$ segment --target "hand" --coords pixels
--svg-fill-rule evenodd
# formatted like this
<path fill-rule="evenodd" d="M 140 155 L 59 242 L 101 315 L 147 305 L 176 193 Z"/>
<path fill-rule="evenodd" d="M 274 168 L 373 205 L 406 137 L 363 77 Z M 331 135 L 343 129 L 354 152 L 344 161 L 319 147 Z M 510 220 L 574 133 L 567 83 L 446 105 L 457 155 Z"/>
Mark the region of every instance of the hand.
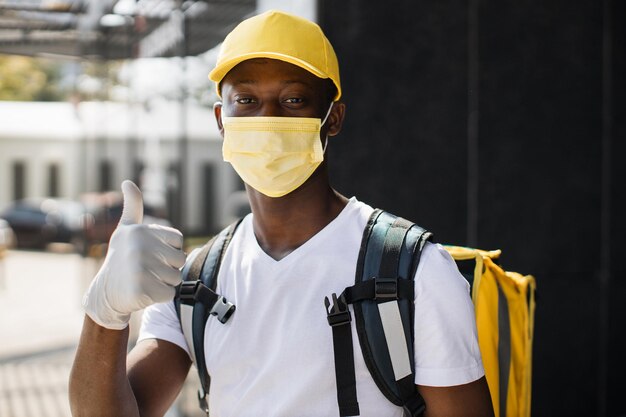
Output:
<path fill-rule="evenodd" d="M 182 250 L 183 242 L 182 233 L 175 229 L 158 225 L 143 225 L 143 202 L 141 192 L 132 181 L 127 180 L 122 183 L 124 203 L 120 221 L 110 240 L 105 260 L 86 293 L 83 300 L 83 306 L 87 315 L 98 324 L 108 329 L 119 330 L 126 328 L 131 314 L 152 304 L 172 300 L 175 294 L 175 288 L 181 281 L 181 269 L 185 262 L 185 255 Z"/>

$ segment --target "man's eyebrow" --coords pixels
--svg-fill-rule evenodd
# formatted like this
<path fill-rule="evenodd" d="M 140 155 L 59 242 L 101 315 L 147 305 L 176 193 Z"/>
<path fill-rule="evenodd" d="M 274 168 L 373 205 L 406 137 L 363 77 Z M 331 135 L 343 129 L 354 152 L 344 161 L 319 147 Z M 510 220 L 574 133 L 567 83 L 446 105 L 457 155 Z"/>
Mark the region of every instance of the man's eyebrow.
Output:
<path fill-rule="evenodd" d="M 310 89 L 314 89 L 316 87 L 311 83 L 304 80 L 294 79 L 286 79 L 281 81 L 281 83 L 286 85 L 299 84 L 304 86 Z M 241 79 L 231 82 L 232 86 L 235 87 L 241 85 L 254 85 L 258 84 L 258 80 L 252 79 Z"/>
<path fill-rule="evenodd" d="M 287 80 L 283 80 L 282 82 L 287 84 L 298 83 L 302 84 L 309 85 L 309 83 L 305 81 L 297 79 L 285 79 Z"/>
<path fill-rule="evenodd" d="M 312 84 L 308 82 L 303 80 L 295 79 L 286 79 L 281 81 L 282 83 L 287 84 L 292 84 L 297 83 L 307 85 Z M 254 84 L 258 83 L 258 81 L 254 79 L 240 79 L 238 80 L 237 80 L 232 83 L 233 85 L 242 84 Z"/>
<path fill-rule="evenodd" d="M 242 84 L 256 84 L 257 82 L 256 80 L 250 79 L 240 79 L 242 80 L 237 80 L 232 83 L 233 87 L 234 86 Z"/>
<path fill-rule="evenodd" d="M 292 84 L 298 84 L 302 85 L 311 89 L 315 88 L 314 87 L 311 83 L 303 80 L 283 80 L 282 83 L 285 84 L 289 85 Z"/>

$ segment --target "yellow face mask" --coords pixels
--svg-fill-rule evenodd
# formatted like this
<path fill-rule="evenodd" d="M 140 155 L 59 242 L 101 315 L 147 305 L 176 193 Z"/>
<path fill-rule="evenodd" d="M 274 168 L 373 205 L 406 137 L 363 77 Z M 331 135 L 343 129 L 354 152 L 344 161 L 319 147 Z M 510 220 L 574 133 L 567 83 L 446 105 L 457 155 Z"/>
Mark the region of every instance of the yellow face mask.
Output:
<path fill-rule="evenodd" d="M 326 143 L 323 148 L 320 139 L 320 129 L 328 117 L 332 108 L 332 103 L 323 121 L 317 118 L 283 117 L 222 117 L 224 130 L 223 159 L 231 164 L 243 181 L 258 191 L 270 197 L 281 197 L 297 189 L 308 179 L 323 160 Z"/>

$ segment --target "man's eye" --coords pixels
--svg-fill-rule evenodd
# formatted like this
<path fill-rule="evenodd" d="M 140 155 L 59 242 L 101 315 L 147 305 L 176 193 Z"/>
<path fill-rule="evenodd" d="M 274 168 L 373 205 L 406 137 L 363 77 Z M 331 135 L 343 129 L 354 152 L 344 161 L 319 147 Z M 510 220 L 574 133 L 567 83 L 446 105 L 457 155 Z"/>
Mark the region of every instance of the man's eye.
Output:
<path fill-rule="evenodd" d="M 296 97 L 292 97 L 292 98 L 285 99 L 284 102 L 292 104 L 299 104 L 304 102 L 305 101 L 301 98 Z"/>
<path fill-rule="evenodd" d="M 239 104 L 251 104 L 255 101 L 251 98 L 237 98 L 236 101 Z"/>

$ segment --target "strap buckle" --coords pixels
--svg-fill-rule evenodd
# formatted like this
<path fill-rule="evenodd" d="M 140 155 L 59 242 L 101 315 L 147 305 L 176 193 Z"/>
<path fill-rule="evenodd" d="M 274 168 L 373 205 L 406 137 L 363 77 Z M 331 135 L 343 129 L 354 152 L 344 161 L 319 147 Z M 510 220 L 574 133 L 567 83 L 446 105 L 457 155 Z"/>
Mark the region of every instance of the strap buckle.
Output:
<path fill-rule="evenodd" d="M 388 278 L 374 277 L 375 293 L 374 299 L 377 301 L 383 301 L 398 300 L 398 283 L 396 278 Z"/>
<path fill-rule="evenodd" d="M 183 281 L 178 289 L 180 301 L 182 304 L 193 305 L 196 299 L 196 294 L 198 285 L 201 281 Z"/>
<path fill-rule="evenodd" d="M 194 281 L 183 281 L 179 288 L 179 296 L 181 304 L 194 305 L 196 301 L 200 302 L 209 309 L 209 314 L 215 316 L 222 323 L 226 323 L 235 311 L 236 306 L 232 303 L 228 302 L 226 298 L 216 293 L 199 280 Z"/>
<path fill-rule="evenodd" d="M 346 302 L 343 294 L 338 298 L 335 292 L 332 295 L 332 308 L 330 301 L 326 296 L 324 302 L 326 307 L 327 313 L 327 319 L 330 326 L 338 326 L 351 323 L 351 315 Z"/>
<path fill-rule="evenodd" d="M 216 316 L 218 320 L 222 323 L 226 323 L 235 310 L 235 305 L 229 302 L 228 302 L 226 298 L 222 296 L 218 296 L 218 297 L 211 309 L 210 314 Z"/>
<path fill-rule="evenodd" d="M 206 415 L 209 416 L 209 410 L 207 398 L 206 399 L 207 395 L 203 387 L 200 387 L 197 392 L 199 404 L 201 409 L 206 412 Z"/>

